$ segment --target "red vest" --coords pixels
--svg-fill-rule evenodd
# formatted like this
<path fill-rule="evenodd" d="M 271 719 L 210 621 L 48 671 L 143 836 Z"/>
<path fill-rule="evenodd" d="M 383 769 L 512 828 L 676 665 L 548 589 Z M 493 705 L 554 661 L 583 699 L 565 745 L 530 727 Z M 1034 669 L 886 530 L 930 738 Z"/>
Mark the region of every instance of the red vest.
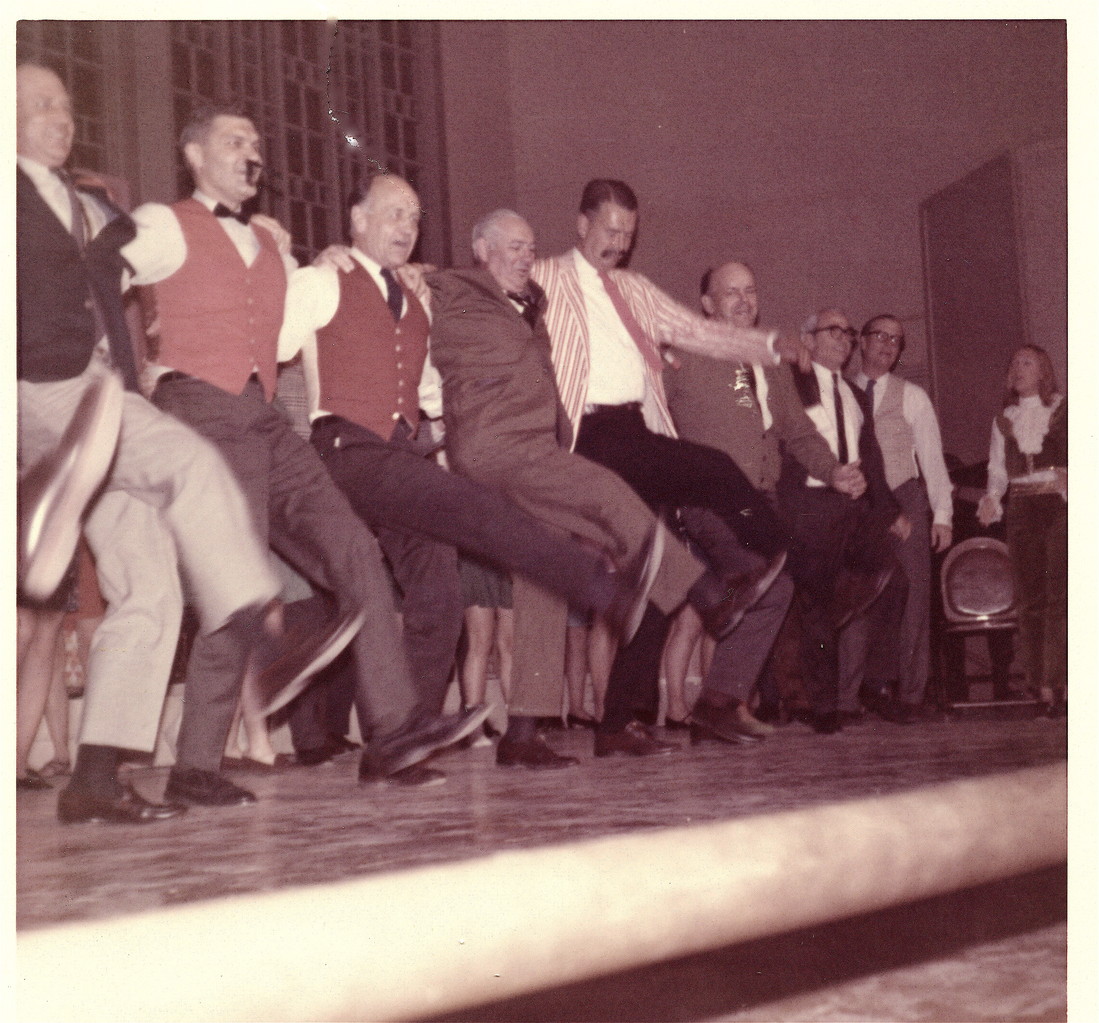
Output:
<path fill-rule="evenodd" d="M 395 323 L 384 296 L 368 271 L 358 264 L 350 274 L 339 273 L 340 301 L 331 323 L 317 331 L 319 408 L 345 418 L 389 440 L 397 417 L 403 414 L 415 427 L 419 409 L 418 387 L 427 351 L 429 321 L 419 300 L 402 285 L 408 308 L 399 323 Z"/>
<path fill-rule="evenodd" d="M 272 398 L 276 388 L 278 335 L 283 321 L 287 272 L 274 240 L 268 231 L 255 229 L 261 250 L 251 267 L 246 266 L 230 238 L 211 211 L 195 199 L 185 199 L 172 206 L 182 228 L 188 254 L 181 269 L 155 286 L 161 333 L 159 363 L 204 380 L 231 393 L 240 394 L 256 366 L 267 399 Z"/>

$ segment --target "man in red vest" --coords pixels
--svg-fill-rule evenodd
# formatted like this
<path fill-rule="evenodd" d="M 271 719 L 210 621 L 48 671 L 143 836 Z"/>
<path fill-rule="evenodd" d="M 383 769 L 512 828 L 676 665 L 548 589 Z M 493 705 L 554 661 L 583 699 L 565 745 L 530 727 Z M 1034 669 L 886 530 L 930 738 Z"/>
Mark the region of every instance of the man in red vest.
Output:
<path fill-rule="evenodd" d="M 355 702 L 366 745 L 360 768 L 360 781 L 387 781 L 479 726 L 484 710 L 445 720 L 417 714 L 413 679 L 400 641 L 397 616 L 377 541 L 358 519 L 314 452 L 270 402 L 275 390 L 277 340 L 283 317 L 288 273 L 295 268 L 284 232 L 253 225 L 241 207 L 256 195 L 262 162 L 255 125 L 233 108 L 198 110 L 181 134 L 181 147 L 197 187 L 191 197 L 169 206 L 148 203 L 135 213 L 139 233 L 123 254 L 135 272 L 135 284 L 154 284 L 160 323 L 159 375 L 152 401 L 214 442 L 236 473 L 261 533 L 286 561 L 336 598 L 342 616 L 364 613 L 364 623 L 352 643 L 357 671 Z M 224 651 L 210 650 L 206 654 L 219 668 L 207 671 L 201 692 L 188 691 L 176 759 L 166 791 L 174 798 L 205 805 L 242 805 L 255 797 L 217 773 L 241 682 Z"/>
<path fill-rule="evenodd" d="M 350 198 L 349 224 L 352 247 L 329 252 L 325 264 L 297 270 L 291 278 L 279 348 L 280 362 L 302 355 L 314 447 L 356 511 L 377 533 L 401 593 L 405 642 L 425 711 L 440 712 L 451 673 L 463 612 L 456 548 L 534 580 L 578 606 L 604 613 L 630 607 L 632 595 L 596 554 L 551 533 L 497 491 L 442 469 L 413 446 L 419 415 L 418 389 L 428 349 L 427 295 L 419 296 L 398 277 L 415 247 L 421 213 L 419 198 L 410 185 L 396 175 L 380 174 Z M 421 769 L 423 782 L 439 780 L 439 773 Z"/>

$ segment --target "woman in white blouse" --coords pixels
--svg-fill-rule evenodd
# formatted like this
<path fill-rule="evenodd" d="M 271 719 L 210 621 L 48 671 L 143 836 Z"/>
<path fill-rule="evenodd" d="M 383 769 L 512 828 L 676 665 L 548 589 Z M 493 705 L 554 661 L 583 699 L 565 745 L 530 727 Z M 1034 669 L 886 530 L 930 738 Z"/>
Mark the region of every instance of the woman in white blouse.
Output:
<path fill-rule="evenodd" d="M 1067 524 L 1068 454 L 1067 400 L 1058 391 L 1051 361 L 1044 349 L 1026 344 L 1015 351 L 1008 370 L 1004 410 L 993 422 L 986 493 L 978 506 L 978 519 L 986 526 L 1005 516 L 1003 498 L 1007 494 L 1005 527 L 1016 580 L 1020 642 L 1028 686 L 1038 697 L 1044 713 L 1054 716 L 1065 713 L 1067 684 Z"/>

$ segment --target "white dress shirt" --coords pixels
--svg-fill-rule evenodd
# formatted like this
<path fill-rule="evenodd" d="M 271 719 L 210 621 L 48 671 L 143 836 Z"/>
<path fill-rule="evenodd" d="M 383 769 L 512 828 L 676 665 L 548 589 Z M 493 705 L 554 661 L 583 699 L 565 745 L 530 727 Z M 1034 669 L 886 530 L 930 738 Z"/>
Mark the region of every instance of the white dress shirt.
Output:
<path fill-rule="evenodd" d="M 617 312 L 598 272 L 579 251 L 574 249 L 573 254 L 587 313 L 590 363 L 587 393 L 587 405 L 616 405 L 643 401 L 645 394 L 645 368 L 644 357 Z"/>
<path fill-rule="evenodd" d="M 839 436 L 834 398 L 833 372 L 814 361 L 812 367 L 818 381 L 820 392 L 820 403 L 807 408 L 806 412 L 828 444 L 833 454 L 839 459 Z M 859 459 L 859 436 L 863 422 L 863 414 L 849 383 L 839 373 L 838 386 L 843 410 L 848 464 Z M 809 476 L 806 485 L 812 487 L 827 487 L 829 483 Z"/>

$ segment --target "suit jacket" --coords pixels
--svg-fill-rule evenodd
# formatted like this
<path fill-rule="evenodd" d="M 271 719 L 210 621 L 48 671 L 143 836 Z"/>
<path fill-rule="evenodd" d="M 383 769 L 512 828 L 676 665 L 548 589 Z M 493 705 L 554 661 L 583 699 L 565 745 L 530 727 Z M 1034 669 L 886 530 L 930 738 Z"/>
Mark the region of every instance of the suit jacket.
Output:
<path fill-rule="evenodd" d="M 432 295 L 431 357 L 443 380 L 443 403 L 448 458 L 457 470 L 485 482 L 505 474 L 514 460 L 536 458 L 539 448 L 571 447 L 571 430 L 559 397 L 550 354 L 550 340 L 541 314 L 533 328 L 518 311 L 486 268 L 441 271 L 427 276 Z M 530 290 L 539 309 L 544 309 L 545 295 L 532 281 Z"/>
<path fill-rule="evenodd" d="M 767 343 L 772 334 L 754 329 L 741 331 L 735 339 L 727 325 L 711 321 L 675 302 L 640 273 L 617 269 L 609 273 L 652 347 L 649 356 L 656 354 L 659 363 L 659 346 L 677 344 L 685 348 L 723 354 L 748 362 L 770 364 L 773 360 Z M 545 290 L 547 302 L 545 315 L 552 346 L 552 357 L 560 393 L 575 437 L 586 402 L 590 364 L 590 346 L 586 308 L 574 259 L 581 257 L 572 252 L 535 262 L 532 277 Z M 675 437 L 675 427 L 668 407 L 661 375 L 646 357 L 646 390 L 642 409 L 648 428 L 657 433 Z"/>
<path fill-rule="evenodd" d="M 739 364 L 687 352 L 675 351 L 680 367 L 665 369 L 664 382 L 674 422 L 682 438 L 722 450 L 734 459 L 753 485 L 764 492 L 774 492 L 780 476 L 783 450 L 795 459 L 814 478 L 828 480 L 839 463 L 807 415 L 794 386 L 790 368 L 785 365 L 764 369 L 767 386 L 766 400 L 773 422 L 765 431 L 758 402 L 741 403 L 735 389 Z"/>
<path fill-rule="evenodd" d="M 865 393 L 856 387 L 850 387 L 859 405 L 863 418 L 859 435 L 859 457 L 868 488 L 857 503 L 870 528 L 886 529 L 902 511 L 887 482 L 883 460 L 874 427 L 873 410 Z M 820 403 L 819 386 L 814 372 L 803 373 L 792 368 L 791 374 L 796 394 L 804 409 Z M 805 466 L 788 454 L 783 460 L 783 467 L 779 485 L 779 493 L 789 495 L 794 488 L 800 489 L 805 486 L 808 475 Z"/>

